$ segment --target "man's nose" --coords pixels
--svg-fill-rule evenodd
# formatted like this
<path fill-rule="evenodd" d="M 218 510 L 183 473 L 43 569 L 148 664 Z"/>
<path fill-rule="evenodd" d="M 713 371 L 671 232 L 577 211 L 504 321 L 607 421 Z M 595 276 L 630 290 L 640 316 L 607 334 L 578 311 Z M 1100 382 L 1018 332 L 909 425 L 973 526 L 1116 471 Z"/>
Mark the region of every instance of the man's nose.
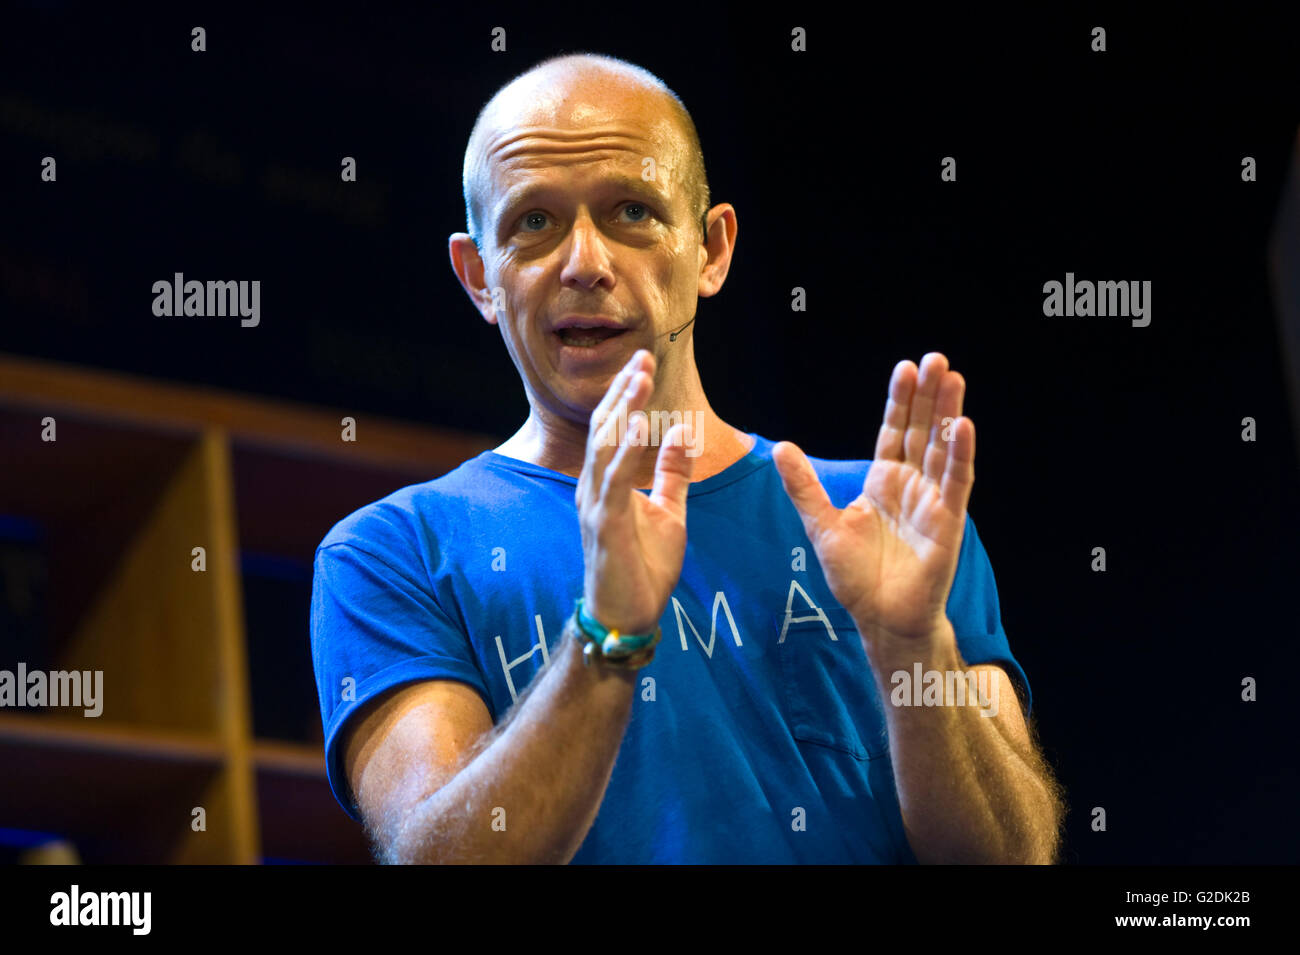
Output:
<path fill-rule="evenodd" d="M 614 279 L 610 264 L 609 253 L 602 235 L 590 216 L 584 213 L 575 220 L 569 239 L 568 255 L 561 277 L 562 282 L 576 284 L 588 289 L 593 288 L 603 281 L 612 289 Z"/>

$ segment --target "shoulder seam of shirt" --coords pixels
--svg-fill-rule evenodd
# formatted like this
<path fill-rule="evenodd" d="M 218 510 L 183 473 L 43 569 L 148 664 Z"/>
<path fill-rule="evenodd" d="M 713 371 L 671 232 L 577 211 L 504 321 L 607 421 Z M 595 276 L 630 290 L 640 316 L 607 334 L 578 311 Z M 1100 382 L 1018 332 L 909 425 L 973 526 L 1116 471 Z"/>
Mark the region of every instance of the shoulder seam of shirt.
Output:
<path fill-rule="evenodd" d="M 421 584 L 407 573 L 393 566 L 385 559 L 350 541 L 336 541 L 318 546 L 317 550 L 321 551 L 337 547 L 348 547 L 362 554 L 379 563 L 394 573 L 404 578 L 412 584 L 425 590 L 436 605 L 442 608 L 431 588 Z"/>
<path fill-rule="evenodd" d="M 394 567 L 384 559 L 349 541 L 336 541 L 326 545 L 318 546 L 318 551 L 344 546 L 365 555 L 406 580 L 426 594 L 432 603 L 446 618 L 457 634 L 463 638 L 473 654 L 477 655 L 475 641 L 463 625 L 457 622 L 461 616 L 448 611 L 442 604 L 432 586 L 422 585 L 408 574 Z M 476 658 L 471 661 L 481 678 L 485 678 Z M 489 706 L 490 712 L 495 707 Z"/>

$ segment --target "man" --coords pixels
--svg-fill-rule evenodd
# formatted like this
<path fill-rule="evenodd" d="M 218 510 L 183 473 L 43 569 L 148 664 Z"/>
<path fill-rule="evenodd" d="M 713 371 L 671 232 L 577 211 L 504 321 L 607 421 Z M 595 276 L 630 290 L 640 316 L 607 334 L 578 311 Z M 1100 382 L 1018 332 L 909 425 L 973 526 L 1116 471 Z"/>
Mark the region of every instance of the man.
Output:
<path fill-rule="evenodd" d="M 690 331 L 699 295 L 713 296 L 725 282 L 738 227 L 730 204 L 711 207 L 695 128 L 681 103 L 657 78 L 623 61 L 584 54 L 548 59 L 501 89 L 480 114 L 466 152 L 464 184 L 470 231 L 450 237 L 452 268 L 484 318 L 498 326 L 531 403 L 527 421 L 510 440 L 439 479 L 400 490 L 339 522 L 318 548 L 311 629 L 331 784 L 342 806 L 366 824 L 385 862 L 1053 862 L 1057 850 L 1061 797 L 1027 727 L 1028 683 L 1003 634 L 992 570 L 966 510 L 973 479 L 974 425 L 961 415 L 964 381 L 937 352 L 895 367 L 873 463 L 823 461 L 720 422 L 707 402 L 697 370 Z M 934 694 L 930 671 L 950 678 Z M 1027 694 L 1023 710 L 1008 673 Z"/>

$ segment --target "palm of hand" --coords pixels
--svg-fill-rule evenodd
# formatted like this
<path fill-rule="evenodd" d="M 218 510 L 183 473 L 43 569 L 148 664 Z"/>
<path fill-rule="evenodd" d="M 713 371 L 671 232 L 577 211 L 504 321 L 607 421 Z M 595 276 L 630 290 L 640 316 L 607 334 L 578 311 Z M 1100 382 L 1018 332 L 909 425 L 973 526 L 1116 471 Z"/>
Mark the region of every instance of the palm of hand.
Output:
<path fill-rule="evenodd" d="M 788 494 L 799 512 L 833 594 L 860 625 L 904 639 L 929 635 L 942 620 L 959 555 L 973 475 L 974 424 L 960 415 L 965 383 L 958 373 L 948 371 L 946 358 L 936 353 L 925 357 L 918 375 L 912 362 L 900 362 L 891 378 L 890 395 L 873 460 L 860 495 L 844 509 L 833 508 L 810 464 L 797 448 L 783 441 L 774 455 Z"/>

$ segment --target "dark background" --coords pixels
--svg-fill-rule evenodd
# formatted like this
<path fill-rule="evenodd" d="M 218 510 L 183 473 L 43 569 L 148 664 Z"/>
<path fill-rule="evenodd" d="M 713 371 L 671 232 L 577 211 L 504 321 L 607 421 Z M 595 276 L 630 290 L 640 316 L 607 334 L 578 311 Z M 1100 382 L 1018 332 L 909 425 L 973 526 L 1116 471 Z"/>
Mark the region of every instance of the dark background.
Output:
<path fill-rule="evenodd" d="M 1006 632 L 1033 685 L 1039 733 L 1070 800 L 1067 862 L 1297 862 L 1294 708 L 1297 453 L 1266 253 L 1300 120 L 1297 42 L 1280 20 L 1223 13 L 1152 24 L 1103 10 L 1077 15 L 819 14 L 801 3 L 778 17 L 712 5 L 474 5 L 466 12 L 234 15 L 212 4 L 187 10 L 28 2 L 8 9 L 0 29 L 0 350 L 509 436 L 528 408 L 497 330 L 479 319 L 448 266 L 447 235 L 465 228 L 460 176 L 465 142 L 479 107 L 508 79 L 555 52 L 593 51 L 624 57 L 660 75 L 694 114 L 715 201 L 736 206 L 740 236 L 726 288 L 701 304 L 694 330 L 698 363 L 714 409 L 728 422 L 826 457 L 870 457 L 893 363 L 940 349 L 969 382 L 965 412 L 978 424 L 977 484 L 970 507 L 997 574 Z M 153 317 L 151 284 L 179 270 L 196 279 L 261 279 L 261 326 L 244 330 L 236 319 L 174 321 Z M 1113 318 L 1045 319 L 1041 285 L 1072 270 L 1079 279 L 1152 281 L 1152 325 Z M 246 566 L 250 627 L 259 601 L 301 626 L 291 650 L 306 646 L 306 570 Z M 39 181 L 40 157 L 58 157 L 58 185 Z M 356 157 L 359 182 L 339 182 L 340 157 Z M 792 26 L 808 28 L 808 53 L 790 52 Z M 958 182 L 939 181 L 941 157 L 957 157 Z M 208 52 L 190 52 L 190 28 L 206 27 Z M 1258 679 L 1258 703 L 1240 701 L 1242 677 Z M 807 289 L 807 312 L 789 311 L 791 287 Z M 1107 27 L 1107 53 L 1089 51 L 1095 25 Z M 1240 160 L 1256 157 L 1259 181 L 1242 183 Z M 261 711 L 260 730 L 274 734 L 285 714 Z M 490 51 L 494 26 L 506 27 L 508 52 Z M 1093 806 L 1106 808 L 1108 831 L 1090 831 Z M 1257 419 L 1258 441 L 1241 441 L 1242 417 Z M 1095 546 L 1107 548 L 1107 572 L 1089 569 Z"/>

